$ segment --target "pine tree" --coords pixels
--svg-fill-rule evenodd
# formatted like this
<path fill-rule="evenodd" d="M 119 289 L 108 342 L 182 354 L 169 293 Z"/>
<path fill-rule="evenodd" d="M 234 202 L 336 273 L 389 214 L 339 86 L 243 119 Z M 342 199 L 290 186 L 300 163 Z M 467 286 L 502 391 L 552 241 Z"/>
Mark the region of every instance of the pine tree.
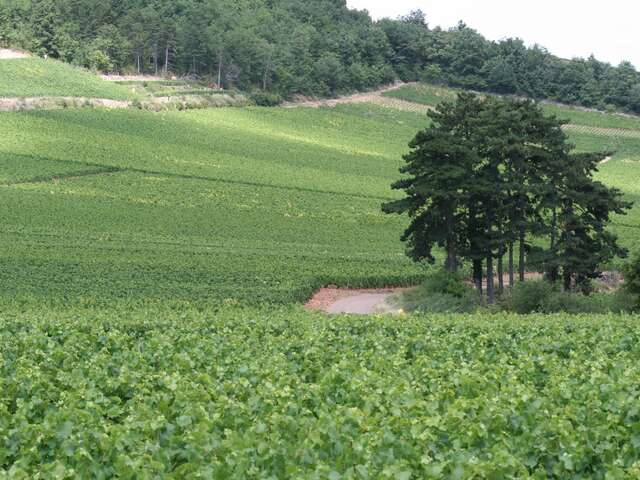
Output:
<path fill-rule="evenodd" d="M 468 117 L 467 111 L 473 108 L 476 99 L 472 96 L 462 96 L 455 104 L 445 103 L 430 115 L 434 121 L 432 125 L 419 133 L 410 144 L 412 151 L 404 157 L 406 164 L 400 171 L 409 176 L 393 184 L 392 188 L 405 191 L 407 196 L 400 200 L 383 204 L 383 211 L 387 213 L 407 214 L 413 219 L 401 239 L 406 242 L 409 256 L 416 261 L 435 262 L 432 252 L 435 245 L 445 249 L 446 255 L 445 268 L 451 272 L 457 271 L 460 255 L 465 238 L 463 227 L 468 216 L 467 207 L 468 184 L 475 160 L 474 150 L 464 135 L 466 127 L 464 122 Z"/>

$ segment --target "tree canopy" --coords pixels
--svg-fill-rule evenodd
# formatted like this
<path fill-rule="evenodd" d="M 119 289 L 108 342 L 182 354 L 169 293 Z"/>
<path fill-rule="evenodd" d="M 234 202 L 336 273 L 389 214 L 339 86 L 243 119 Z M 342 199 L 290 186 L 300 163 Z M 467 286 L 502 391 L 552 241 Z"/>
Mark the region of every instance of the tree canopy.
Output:
<path fill-rule="evenodd" d="M 107 71 L 131 70 L 148 73 L 172 72 L 206 77 L 226 87 L 269 90 L 287 96 L 298 94 L 325 96 L 377 86 L 394 80 L 439 82 L 471 89 L 555 100 L 600 108 L 615 108 L 640 113 L 640 75 L 628 61 L 616 67 L 592 58 L 565 60 L 553 56 L 540 46 L 528 47 L 518 38 L 491 42 L 462 22 L 452 29 L 430 28 L 427 15 L 419 10 L 399 19 L 384 19 L 374 23 L 367 13 L 347 8 L 345 0 L 107 0 L 3 0 L 0 4 L 0 42 L 91 68 Z"/>
<path fill-rule="evenodd" d="M 624 214 L 631 205 L 621 199 L 621 192 L 593 179 L 599 163 L 611 152 L 575 153 L 562 128 L 564 122 L 552 116 L 546 116 L 537 104 L 529 100 L 504 99 L 495 97 L 481 98 L 473 94 L 459 94 L 456 102 L 445 102 L 429 115 L 434 123 L 416 135 L 401 171 L 405 176 L 391 187 L 406 193 L 404 198 L 383 204 L 386 213 L 407 214 L 412 221 L 401 239 L 407 243 L 407 254 L 416 261 L 434 262 L 433 248 L 440 247 L 446 251 L 446 269 L 455 272 L 461 258 L 473 263 L 473 274 L 477 289 L 482 292 L 485 270 L 488 300 L 493 301 L 496 291 L 494 279 L 497 272 L 499 294 L 504 290 L 504 257 L 508 256 L 508 272 L 511 285 L 515 276 L 515 251 L 519 252 L 518 275 L 522 282 L 528 269 L 543 272 L 554 283 L 562 277 L 565 290 L 588 290 L 589 280 L 601 276 L 600 267 L 613 258 L 626 256 L 626 250 L 618 245 L 616 237 L 606 230 L 613 214 Z"/>

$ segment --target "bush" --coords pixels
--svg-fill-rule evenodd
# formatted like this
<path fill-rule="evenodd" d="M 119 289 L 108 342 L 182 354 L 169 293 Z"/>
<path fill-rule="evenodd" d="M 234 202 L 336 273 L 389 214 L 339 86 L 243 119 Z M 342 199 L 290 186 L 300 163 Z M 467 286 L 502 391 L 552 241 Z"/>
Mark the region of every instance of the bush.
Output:
<path fill-rule="evenodd" d="M 283 100 L 281 96 L 276 93 L 272 93 L 261 91 L 257 91 L 251 94 L 251 99 L 257 106 L 272 107 L 277 106 L 281 104 Z"/>
<path fill-rule="evenodd" d="M 611 297 L 610 311 L 614 313 L 627 313 L 636 311 L 640 309 L 640 297 L 637 295 L 630 292 L 625 288 L 622 288 L 615 292 Z"/>
<path fill-rule="evenodd" d="M 473 288 L 464 282 L 460 276 L 452 274 L 444 270 L 440 270 L 431 274 L 419 288 L 406 292 L 402 297 L 400 301 L 404 309 L 428 313 L 467 313 L 475 311 L 478 305 L 478 298 Z"/>
<path fill-rule="evenodd" d="M 427 277 L 422 286 L 423 292 L 431 294 L 445 294 L 460 298 L 465 297 L 469 292 L 473 293 L 473 288 L 469 285 L 465 283 L 459 275 L 453 274 L 445 270 L 438 270 Z"/>
<path fill-rule="evenodd" d="M 625 281 L 624 285 L 624 289 L 630 296 L 635 297 L 634 306 L 635 309 L 640 309 L 640 254 L 638 254 L 632 261 L 627 264 L 623 271 Z"/>
<path fill-rule="evenodd" d="M 566 292 L 560 292 L 558 291 L 549 296 L 543 303 L 541 312 L 546 313 L 560 313 L 562 312 L 571 314 L 588 313 L 596 314 L 601 313 L 605 313 L 613 310 L 613 300 L 614 296 L 610 294 L 600 294 L 588 296 L 581 294 Z"/>
<path fill-rule="evenodd" d="M 501 307 L 505 310 L 520 314 L 541 313 L 566 313 L 571 314 L 590 313 L 594 314 L 612 312 L 632 312 L 632 302 L 628 293 L 620 290 L 614 294 L 601 293 L 588 296 L 578 293 L 560 291 L 559 287 L 555 286 L 544 280 L 538 280 L 517 284 L 511 293 L 502 300 Z"/>
<path fill-rule="evenodd" d="M 506 295 L 502 301 L 502 307 L 506 310 L 521 314 L 527 314 L 545 311 L 545 304 L 553 294 L 558 293 L 558 289 L 548 282 L 543 280 L 537 280 L 516 284 L 510 294 Z"/>

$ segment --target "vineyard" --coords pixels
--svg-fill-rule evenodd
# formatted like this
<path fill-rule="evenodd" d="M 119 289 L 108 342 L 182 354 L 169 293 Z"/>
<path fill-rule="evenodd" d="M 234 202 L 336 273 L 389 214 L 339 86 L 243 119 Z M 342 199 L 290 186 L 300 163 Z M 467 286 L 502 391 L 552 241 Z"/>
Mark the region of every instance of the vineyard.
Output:
<path fill-rule="evenodd" d="M 222 109 L 154 114 L 135 110 L 110 111 L 89 109 L 0 114 L 0 183 L 2 231 L 0 254 L 5 280 L 3 295 L 34 297 L 54 302 L 83 300 L 108 303 L 113 298 L 157 299 L 164 298 L 218 302 L 280 303 L 301 302 L 323 284 L 359 287 L 413 284 L 425 273 L 406 258 L 398 238 L 405 224 L 402 218 L 381 214 L 380 204 L 394 197 L 389 187 L 395 178 L 406 143 L 425 121 L 421 114 L 367 105 L 343 105 L 330 109 Z M 640 140 L 570 132 L 579 149 L 616 149 L 615 159 L 601 167 L 600 178 L 622 189 L 631 200 L 640 197 L 636 180 L 640 171 Z M 640 206 L 629 215 L 615 220 L 614 228 L 628 248 L 639 248 Z"/>
<path fill-rule="evenodd" d="M 210 311 L 153 309 L 132 312 L 125 309 L 0 313 L 0 378 L 0 476 L 7 478 L 192 478 L 240 479 L 255 478 L 416 478 L 637 478 L 640 473 L 640 390 L 640 325 L 634 317 L 491 317 L 328 318 L 291 309 Z"/>
<path fill-rule="evenodd" d="M 428 122 L 422 108 L 401 109 L 416 96 L 383 105 L 343 104 L 330 108 L 229 108 L 154 113 L 140 110 L 75 109 L 0 113 L 0 478 L 315 478 L 319 479 L 526 478 L 638 478 L 640 474 L 640 349 L 638 316 L 529 316 L 477 315 L 374 317 L 330 317 L 305 311 L 300 305 L 320 286 L 382 287 L 418 284 L 428 270 L 407 260 L 399 239 L 407 220 L 381 213 L 380 204 L 398 197 L 390 188 L 410 139 Z M 640 128 L 635 119 L 566 109 L 574 125 L 566 130 L 579 150 L 616 150 L 612 160 L 600 166 L 599 179 L 622 190 L 637 205 L 627 217 L 614 218 L 613 229 L 627 248 L 640 251 Z M 108 84 L 116 96 L 127 85 Z M 445 89 L 428 94 L 441 99 Z"/>
<path fill-rule="evenodd" d="M 394 128 L 380 120 L 389 118 L 385 110 L 372 108 L 366 118 L 359 108 L 344 107 L 338 110 L 305 110 L 229 109 L 156 114 L 137 111 L 68 110 L 64 111 L 2 114 L 0 118 L 2 222 L 0 256 L 6 280 L 3 295 L 38 298 L 53 302 L 85 300 L 107 302 L 115 298 L 154 299 L 167 297 L 201 302 L 238 301 L 254 303 L 304 301 L 317 287 L 331 283 L 347 286 L 377 286 L 415 283 L 424 272 L 406 259 L 398 239 L 404 222 L 380 213 L 380 203 L 391 196 L 389 183 L 397 171 L 403 146 L 422 120 L 417 116 L 400 115 L 414 126 L 396 123 Z M 394 143 L 386 142 L 383 129 L 404 140 Z"/>

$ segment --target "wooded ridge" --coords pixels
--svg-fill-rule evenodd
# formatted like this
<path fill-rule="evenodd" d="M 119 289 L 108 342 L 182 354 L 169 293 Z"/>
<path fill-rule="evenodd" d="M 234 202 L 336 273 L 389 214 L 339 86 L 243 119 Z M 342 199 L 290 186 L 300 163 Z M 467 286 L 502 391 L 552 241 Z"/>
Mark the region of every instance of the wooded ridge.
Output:
<path fill-rule="evenodd" d="M 345 0 L 177 0 L 5 0 L 0 5 L 0 43 L 101 71 L 189 75 L 207 78 L 212 84 L 245 90 L 264 90 L 286 97 L 296 94 L 324 96 L 371 88 L 399 79 L 406 81 L 420 80 L 497 93 L 517 94 L 603 109 L 608 108 L 640 113 L 640 76 L 631 63 L 625 62 L 615 67 L 594 58 L 566 60 L 555 57 L 539 46 L 527 47 L 520 39 L 507 39 L 497 42 L 490 41 L 462 22 L 453 29 L 430 28 L 424 13 L 417 11 L 398 19 L 384 19 L 374 23 L 367 12 L 348 9 Z"/>

